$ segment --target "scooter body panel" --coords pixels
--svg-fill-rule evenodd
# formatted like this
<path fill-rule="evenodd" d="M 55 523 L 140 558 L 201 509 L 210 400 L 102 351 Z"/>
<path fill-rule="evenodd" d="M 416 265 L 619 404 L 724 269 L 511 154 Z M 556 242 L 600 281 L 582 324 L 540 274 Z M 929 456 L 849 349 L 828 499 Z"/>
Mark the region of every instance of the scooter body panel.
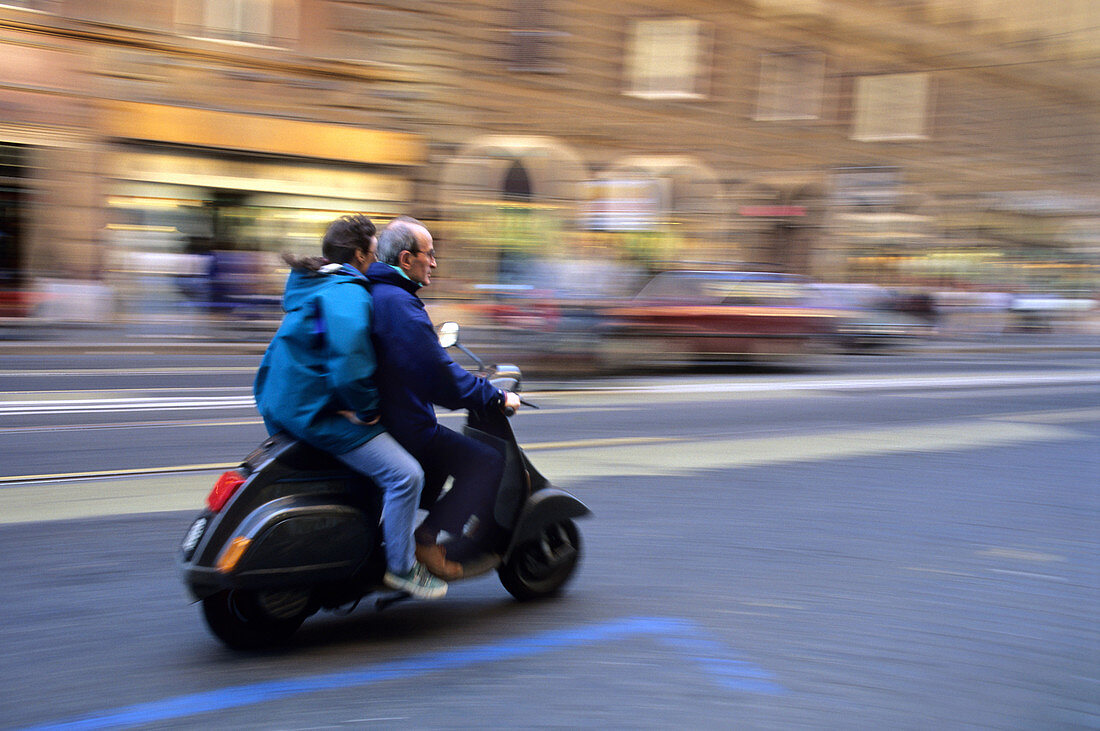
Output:
<path fill-rule="evenodd" d="M 281 434 L 264 441 L 237 469 L 247 479 L 219 512 L 204 511 L 196 520 L 189 538 L 195 545 L 189 549 L 185 544 L 182 559 L 183 577 L 194 598 L 200 599 L 225 589 L 276 589 L 348 582 L 363 582 L 365 573 L 375 579 L 371 556 L 381 553 L 380 517 L 381 497 L 378 490 L 329 456 Z M 219 569 L 219 562 L 237 539 L 247 541 L 247 547 L 230 570 Z"/>

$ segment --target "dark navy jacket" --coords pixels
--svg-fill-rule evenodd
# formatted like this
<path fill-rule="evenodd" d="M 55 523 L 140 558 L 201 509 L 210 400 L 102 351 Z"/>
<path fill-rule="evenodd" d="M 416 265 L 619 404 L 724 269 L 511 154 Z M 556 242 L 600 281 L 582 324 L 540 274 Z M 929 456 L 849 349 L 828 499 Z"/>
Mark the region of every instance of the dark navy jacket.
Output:
<path fill-rule="evenodd" d="M 473 375 L 457 364 L 439 344 L 438 337 L 422 302 L 416 294 L 419 286 L 388 265 L 377 261 L 368 268 L 367 277 L 372 284 L 373 308 L 372 333 L 378 365 L 375 377 L 381 400 L 382 421 L 394 437 L 415 456 L 423 449 L 439 427 L 432 404 L 451 409 L 465 408 L 479 410 L 502 402 L 503 393 L 484 379 Z"/>

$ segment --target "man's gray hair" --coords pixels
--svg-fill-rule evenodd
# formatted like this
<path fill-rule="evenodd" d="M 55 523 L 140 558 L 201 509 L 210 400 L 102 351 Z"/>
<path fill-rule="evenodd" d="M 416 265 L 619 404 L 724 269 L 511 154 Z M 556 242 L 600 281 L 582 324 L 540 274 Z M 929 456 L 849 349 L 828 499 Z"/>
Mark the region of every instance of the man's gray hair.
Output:
<path fill-rule="evenodd" d="M 400 254 L 404 251 L 413 251 L 417 245 L 417 241 L 414 230 L 415 226 L 425 227 L 420 221 L 408 216 L 399 216 L 388 223 L 377 237 L 377 258 L 383 263 L 394 266 L 399 266 Z"/>

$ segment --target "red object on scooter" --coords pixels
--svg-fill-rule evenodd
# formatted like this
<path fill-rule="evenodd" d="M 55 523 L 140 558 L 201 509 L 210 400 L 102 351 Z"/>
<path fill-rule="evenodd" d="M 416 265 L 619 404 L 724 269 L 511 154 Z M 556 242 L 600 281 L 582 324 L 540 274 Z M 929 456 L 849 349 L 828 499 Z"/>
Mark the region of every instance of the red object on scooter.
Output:
<path fill-rule="evenodd" d="M 210 510 L 216 513 L 220 511 L 236 491 L 245 481 L 245 477 L 235 470 L 230 470 L 220 476 L 205 501 Z"/>

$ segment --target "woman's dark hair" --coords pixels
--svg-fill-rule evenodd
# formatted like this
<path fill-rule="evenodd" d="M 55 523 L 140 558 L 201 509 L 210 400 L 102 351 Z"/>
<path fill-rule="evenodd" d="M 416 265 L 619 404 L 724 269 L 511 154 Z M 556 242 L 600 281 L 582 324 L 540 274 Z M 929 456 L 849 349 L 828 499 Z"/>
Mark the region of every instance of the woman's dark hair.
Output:
<path fill-rule="evenodd" d="M 293 268 L 314 271 L 329 263 L 343 264 L 351 261 L 356 251 L 369 252 L 372 238 L 376 235 L 376 227 L 366 215 L 357 214 L 342 216 L 331 223 L 328 227 L 322 241 L 322 257 L 296 257 L 288 253 L 283 253 L 283 259 Z"/>

